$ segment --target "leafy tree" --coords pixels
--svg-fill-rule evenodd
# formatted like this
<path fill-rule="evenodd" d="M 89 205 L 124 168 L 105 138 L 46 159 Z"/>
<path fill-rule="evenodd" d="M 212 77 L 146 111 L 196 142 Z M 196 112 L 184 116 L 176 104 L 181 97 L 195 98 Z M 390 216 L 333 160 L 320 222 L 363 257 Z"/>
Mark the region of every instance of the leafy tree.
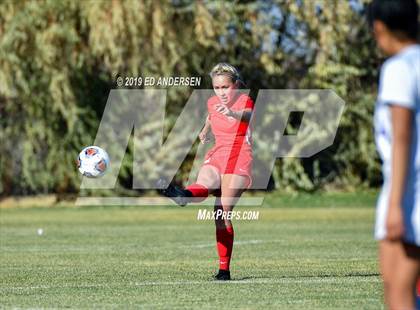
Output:
<path fill-rule="evenodd" d="M 2 195 L 78 191 L 80 177 L 74 167 L 74 160 L 79 150 L 93 141 L 110 88 L 114 88 L 116 76 L 203 76 L 203 88 L 211 87 L 207 74 L 215 63 L 225 60 L 240 68 L 244 79 L 254 94 L 260 88 L 331 88 L 347 101 L 347 105 L 334 146 L 307 160 L 295 159 L 279 160 L 274 173 L 276 184 L 283 188 L 312 190 L 328 185 L 346 186 L 377 185 L 380 177 L 379 166 L 372 138 L 371 119 L 379 62 L 363 13 L 365 4 L 354 1 L 237 1 L 233 2 L 180 0 L 166 1 L 73 1 L 69 0 L 15 1 L 5 0 L 0 5 L 0 191 Z M 170 129 L 192 90 L 185 87 L 168 88 L 168 121 L 166 132 Z M 131 142 L 120 173 L 119 189 L 130 188 L 133 144 Z M 184 179 L 191 166 L 188 160 L 181 170 L 179 179 Z M 262 140 L 259 149 L 264 151 Z"/>

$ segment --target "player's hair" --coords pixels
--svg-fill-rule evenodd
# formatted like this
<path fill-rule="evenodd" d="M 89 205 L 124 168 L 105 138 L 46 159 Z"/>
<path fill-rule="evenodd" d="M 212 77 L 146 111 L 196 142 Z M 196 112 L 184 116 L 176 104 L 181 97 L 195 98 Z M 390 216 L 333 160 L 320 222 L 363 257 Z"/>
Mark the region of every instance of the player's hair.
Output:
<path fill-rule="evenodd" d="M 243 85 L 245 86 L 244 82 L 242 81 L 239 73 L 237 69 L 233 66 L 227 63 L 225 63 L 221 62 L 221 63 L 216 64 L 213 68 L 210 73 L 210 77 L 213 78 L 220 75 L 224 75 L 229 77 L 233 83 L 238 82 Z"/>
<path fill-rule="evenodd" d="M 419 8 L 418 4 L 416 0 L 373 0 L 368 7 L 368 17 L 369 23 L 372 27 L 374 21 L 378 20 L 383 22 L 391 32 L 395 33 L 398 36 L 416 40 L 419 30 L 419 22 L 418 18 Z"/>

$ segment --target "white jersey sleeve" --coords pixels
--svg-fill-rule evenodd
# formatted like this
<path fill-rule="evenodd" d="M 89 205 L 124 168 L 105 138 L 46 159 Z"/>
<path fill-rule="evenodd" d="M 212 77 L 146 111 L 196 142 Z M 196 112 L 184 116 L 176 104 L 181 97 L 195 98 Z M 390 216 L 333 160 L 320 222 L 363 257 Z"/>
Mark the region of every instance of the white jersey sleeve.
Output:
<path fill-rule="evenodd" d="M 394 59 L 392 58 L 385 62 L 381 71 L 378 99 L 385 104 L 398 105 L 413 110 L 415 109 L 417 87 L 413 69 L 409 67 L 409 63 L 399 58 Z"/>

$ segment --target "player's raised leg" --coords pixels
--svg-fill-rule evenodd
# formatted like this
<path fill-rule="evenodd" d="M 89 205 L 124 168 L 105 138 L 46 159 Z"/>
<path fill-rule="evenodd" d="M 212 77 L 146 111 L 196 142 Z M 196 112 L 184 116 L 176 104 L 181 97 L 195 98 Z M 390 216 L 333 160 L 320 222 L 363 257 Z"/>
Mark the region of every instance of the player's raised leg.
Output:
<path fill-rule="evenodd" d="M 201 167 L 198 175 L 197 182 L 186 187 L 185 189 L 175 185 L 171 184 L 166 184 L 164 180 L 159 180 L 158 187 L 161 188 L 160 192 L 167 197 L 172 199 L 174 201 L 180 206 L 184 206 L 188 203 L 193 202 L 198 202 L 202 201 L 207 198 L 209 194 L 220 188 L 221 180 L 220 174 L 216 168 L 210 165 L 205 165 Z"/>
<path fill-rule="evenodd" d="M 221 183 L 221 177 L 217 168 L 211 165 L 205 165 L 200 168 L 197 179 L 196 183 L 187 186 L 186 189 L 191 192 L 192 202 L 200 202 L 206 199 L 210 194 L 215 192 L 215 191 L 220 189 Z"/>
<path fill-rule="evenodd" d="M 226 217 L 227 213 L 232 210 L 249 182 L 249 178 L 245 176 L 229 174 L 222 175 L 221 194 L 220 200 L 216 198 L 215 211 L 223 210 L 223 214 L 216 213 L 215 223 L 216 227 L 216 235 L 217 247 L 219 258 L 219 272 L 214 278 L 218 280 L 230 280 L 230 263 L 232 254 L 234 238 L 234 232 L 231 220 Z"/>

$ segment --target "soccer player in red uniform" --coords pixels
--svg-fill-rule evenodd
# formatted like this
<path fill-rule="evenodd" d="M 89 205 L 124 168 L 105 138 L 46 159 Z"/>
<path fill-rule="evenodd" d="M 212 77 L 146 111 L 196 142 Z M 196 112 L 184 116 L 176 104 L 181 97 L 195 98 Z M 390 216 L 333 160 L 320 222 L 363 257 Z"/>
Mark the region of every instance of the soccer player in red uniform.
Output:
<path fill-rule="evenodd" d="M 221 208 L 225 214 L 232 210 L 243 192 L 252 185 L 252 158 L 251 131 L 250 122 L 254 105 L 252 99 L 247 95 L 243 94 L 238 91 L 241 81 L 237 70 L 232 66 L 226 63 L 219 63 L 212 70 L 210 74 L 215 95 L 207 101 L 208 115 L 206 123 L 199 136 L 202 143 L 208 142 L 207 134 L 211 127 L 215 140 L 215 144 L 207 153 L 195 183 L 188 186 L 185 189 L 172 185 L 161 191 L 164 195 L 172 199 L 178 204 L 183 206 L 190 202 L 200 202 L 211 194 L 216 195 L 215 212 Z M 230 280 L 230 266 L 234 237 L 234 232 L 231 220 L 220 217 L 215 217 L 217 247 L 219 258 L 219 272 L 215 276 L 215 280 Z"/>

